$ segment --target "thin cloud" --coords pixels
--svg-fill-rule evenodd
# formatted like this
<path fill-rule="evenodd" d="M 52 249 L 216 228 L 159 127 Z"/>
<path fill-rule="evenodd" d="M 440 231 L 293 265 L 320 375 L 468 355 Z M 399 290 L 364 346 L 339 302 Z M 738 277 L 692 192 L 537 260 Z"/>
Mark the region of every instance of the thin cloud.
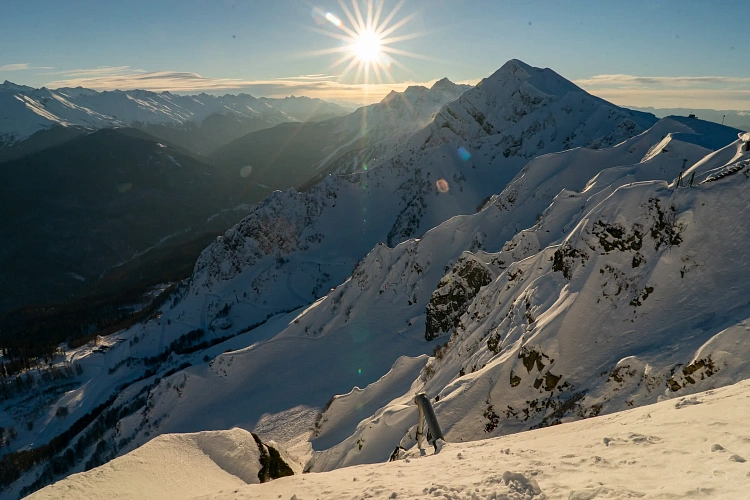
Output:
<path fill-rule="evenodd" d="M 60 76 L 86 78 L 93 78 L 104 77 L 112 75 L 137 74 L 147 73 L 145 70 L 131 68 L 130 66 L 101 66 L 103 67 L 66 70 L 44 73 L 40 73 L 40 75 L 49 76 Z"/>
<path fill-rule="evenodd" d="M 576 80 L 575 83 L 581 86 L 596 87 L 672 87 L 681 88 L 699 85 L 700 86 L 728 87 L 733 86 L 746 86 L 750 87 L 750 77 L 706 76 L 679 76 L 675 77 L 657 76 L 640 76 L 621 74 L 607 74 L 603 75 L 598 75 L 585 79 Z"/>
<path fill-rule="evenodd" d="M 405 82 L 390 84 L 349 84 L 336 81 L 337 76 L 324 74 L 304 75 L 263 80 L 252 80 L 225 78 L 207 78 L 195 73 L 166 71 L 156 72 L 143 72 L 122 67 L 108 67 L 64 72 L 61 76 L 74 76 L 70 78 L 54 80 L 44 84 L 49 88 L 74 87 L 80 86 L 98 90 L 121 90 L 138 89 L 184 93 L 230 91 L 241 91 L 268 97 L 283 97 L 292 94 L 301 94 L 311 97 L 344 100 L 366 103 L 379 101 L 393 90 L 402 91 L 411 85 L 431 86 L 436 80 L 425 82 Z"/>
<path fill-rule="evenodd" d="M 16 71 L 38 69 L 51 69 L 51 67 L 34 67 L 29 63 L 16 63 L 14 64 L 0 65 L 0 71 Z"/>
<path fill-rule="evenodd" d="M 603 88 L 601 89 L 586 89 L 594 94 L 619 105 L 628 106 L 666 108 L 722 109 L 750 110 L 750 90 L 704 89 L 625 89 Z"/>
<path fill-rule="evenodd" d="M 574 81 L 581 87 L 594 94 L 618 104 L 636 106 L 671 107 L 729 109 L 750 109 L 750 77 L 712 76 L 640 76 L 621 74 L 604 74 Z"/>
<path fill-rule="evenodd" d="M 26 70 L 30 69 L 30 64 L 28 63 L 18 63 L 16 64 L 8 64 L 0 66 L 0 71 L 13 71 Z"/>

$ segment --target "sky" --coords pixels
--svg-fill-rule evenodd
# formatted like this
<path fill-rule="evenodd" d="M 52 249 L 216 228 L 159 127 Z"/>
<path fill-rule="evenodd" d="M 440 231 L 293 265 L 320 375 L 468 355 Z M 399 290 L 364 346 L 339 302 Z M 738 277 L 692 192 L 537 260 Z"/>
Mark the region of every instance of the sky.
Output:
<path fill-rule="evenodd" d="M 719 0 L 555 0 L 370 0 L 372 19 L 382 4 L 376 30 L 388 32 L 381 45 L 392 52 L 364 55 L 351 49 L 358 46 L 358 16 L 352 0 L 70 0 L 1 0 L 0 11 L 0 79 L 36 87 L 82 86 L 102 90 L 141 88 L 185 93 L 206 92 L 219 94 L 245 92 L 258 96 L 278 97 L 295 94 L 356 103 L 377 102 L 391 90 L 399 91 L 412 84 L 428 85 L 444 76 L 456 82 L 476 83 L 514 57 L 537 67 L 549 67 L 592 93 L 622 105 L 750 110 L 750 67 L 747 55 L 749 45 L 744 21 L 748 13 L 740 2 Z M 354 0 L 366 25 L 369 0 Z M 358 68 L 371 59 L 377 67 L 367 75 Z"/>

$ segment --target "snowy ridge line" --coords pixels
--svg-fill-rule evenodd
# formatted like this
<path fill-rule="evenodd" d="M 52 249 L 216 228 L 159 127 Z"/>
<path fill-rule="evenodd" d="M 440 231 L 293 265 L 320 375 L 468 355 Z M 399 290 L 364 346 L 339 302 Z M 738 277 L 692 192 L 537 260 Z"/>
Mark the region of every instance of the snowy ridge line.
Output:
<path fill-rule="evenodd" d="M 718 188 L 667 189 L 666 182 L 638 180 L 630 166 L 622 179 L 612 187 L 600 183 L 609 176 L 606 170 L 587 186 L 590 208 L 573 213 L 574 228 L 561 230 L 555 219 L 569 221 L 564 204 L 574 193 L 558 196 L 536 225 L 512 239 L 499 253 L 467 252 L 438 286 L 427 307 L 427 322 L 438 325 L 433 334 L 450 333 L 449 343 L 432 358 L 414 385 L 434 398 L 436 409 L 448 441 L 474 440 L 604 414 L 728 384 L 748 377 L 745 348 L 736 347 L 750 320 L 750 310 L 741 297 L 748 291 L 733 278 L 748 271 L 739 255 L 750 235 L 735 216 L 750 188 L 746 176 Z M 410 413 L 408 392 L 360 423 L 356 431 L 343 442 L 312 457 L 311 470 L 329 470 L 345 465 L 385 460 L 384 450 L 363 443 L 377 443 L 385 436 L 392 440 L 394 429 L 385 422 L 401 422 Z M 674 173 L 682 165 L 666 152 L 635 167 L 643 177 L 666 159 Z M 701 147 L 684 142 L 675 156 L 700 152 Z M 412 426 L 399 444 L 408 449 L 415 443 Z M 711 243 L 720 239 L 726 243 L 719 250 Z M 467 280 L 478 282 L 479 288 L 467 288 Z M 695 295 L 695 289 L 706 293 L 707 300 Z M 482 230 L 494 231 L 485 221 Z M 704 169 L 713 166 L 701 159 Z"/>
<path fill-rule="evenodd" d="M 200 123 L 212 114 L 232 114 L 239 117 L 265 120 L 270 126 L 287 121 L 303 121 L 319 113 L 333 116 L 348 114 L 348 109 L 319 99 L 299 98 L 282 99 L 256 98 L 247 94 L 214 96 L 203 93 L 192 96 L 181 96 L 165 92 L 155 92 L 140 90 L 99 92 L 84 88 L 36 89 L 16 85 L 6 81 L 0 88 L 0 122 L 5 124 L 0 130 L 0 143 L 10 144 L 28 137 L 38 131 L 56 126 L 78 126 L 94 129 L 135 124 L 183 124 L 190 121 Z"/>
<path fill-rule="evenodd" d="M 622 412 L 558 426 L 469 443 L 448 443 L 439 454 L 422 457 L 412 452 L 396 462 L 356 466 L 325 473 L 293 476 L 264 484 L 246 484 L 214 464 L 195 463 L 207 455 L 190 453 L 188 439 L 211 439 L 215 444 L 210 457 L 219 456 L 232 466 L 248 469 L 258 463 L 240 453 L 254 452 L 250 444 L 245 448 L 230 442 L 239 429 L 195 435 L 165 435 L 107 465 L 88 472 L 72 476 L 29 497 L 34 500 L 94 499 L 109 495 L 125 499 L 163 499 L 172 500 L 192 498 L 222 500 L 241 496 L 248 499 L 285 498 L 311 498 L 344 499 L 362 496 L 373 498 L 456 498 L 526 500 L 574 498 L 625 498 L 647 496 L 655 498 L 690 498 L 707 495 L 725 500 L 744 497 L 750 446 L 742 432 L 745 415 L 750 411 L 749 382 L 743 381 L 730 386 Z M 174 452 L 185 459 L 192 467 L 172 470 Z M 184 476 L 186 470 L 203 470 L 201 482 Z M 665 455 L 671 465 L 669 474 L 662 473 Z M 714 470 L 713 474 L 700 474 L 699 470 Z"/>

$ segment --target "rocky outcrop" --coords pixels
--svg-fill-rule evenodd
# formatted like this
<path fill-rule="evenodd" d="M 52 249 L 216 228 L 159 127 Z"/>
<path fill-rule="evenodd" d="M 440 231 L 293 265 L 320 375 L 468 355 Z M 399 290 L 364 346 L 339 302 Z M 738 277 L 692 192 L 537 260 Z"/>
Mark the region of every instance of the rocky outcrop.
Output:
<path fill-rule="evenodd" d="M 450 273 L 439 282 L 438 287 L 432 294 L 430 301 L 426 308 L 426 323 L 425 338 L 429 341 L 438 337 L 443 333 L 452 331 L 458 324 L 460 317 L 465 313 L 470 301 L 474 298 L 481 288 L 492 282 L 493 274 L 487 266 L 472 255 L 466 254 L 456 264 Z"/>

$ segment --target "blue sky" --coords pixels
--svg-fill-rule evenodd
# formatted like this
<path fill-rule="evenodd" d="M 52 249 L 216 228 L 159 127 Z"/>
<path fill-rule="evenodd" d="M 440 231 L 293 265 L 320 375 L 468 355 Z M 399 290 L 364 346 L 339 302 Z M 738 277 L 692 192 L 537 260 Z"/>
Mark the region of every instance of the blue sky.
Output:
<path fill-rule="evenodd" d="M 345 11 L 337 0 L 118 0 L 3 0 L 0 6 L 0 79 L 35 86 L 81 85 L 99 89 L 128 88 L 217 93 L 247 91 L 256 95 L 305 95 L 351 101 L 372 101 L 412 83 L 428 84 L 445 76 L 454 81 L 475 82 L 497 70 L 508 59 L 517 58 L 535 66 L 549 67 L 588 90 L 620 104 L 741 109 L 750 109 L 750 68 L 747 57 L 746 7 L 735 1 L 609 1 L 406 0 L 391 21 L 391 26 L 408 17 L 409 21 L 390 35 L 407 38 L 388 45 L 420 57 L 392 54 L 391 76 L 365 86 L 354 70 L 341 77 L 346 64 L 331 67 L 341 54 L 319 54 L 344 43 L 323 33 L 345 33 L 319 15 L 329 12 L 350 26 Z M 385 0 L 380 21 L 401 2 Z M 357 2 L 366 18 L 367 0 Z M 352 0 L 344 4 L 354 14 Z"/>

